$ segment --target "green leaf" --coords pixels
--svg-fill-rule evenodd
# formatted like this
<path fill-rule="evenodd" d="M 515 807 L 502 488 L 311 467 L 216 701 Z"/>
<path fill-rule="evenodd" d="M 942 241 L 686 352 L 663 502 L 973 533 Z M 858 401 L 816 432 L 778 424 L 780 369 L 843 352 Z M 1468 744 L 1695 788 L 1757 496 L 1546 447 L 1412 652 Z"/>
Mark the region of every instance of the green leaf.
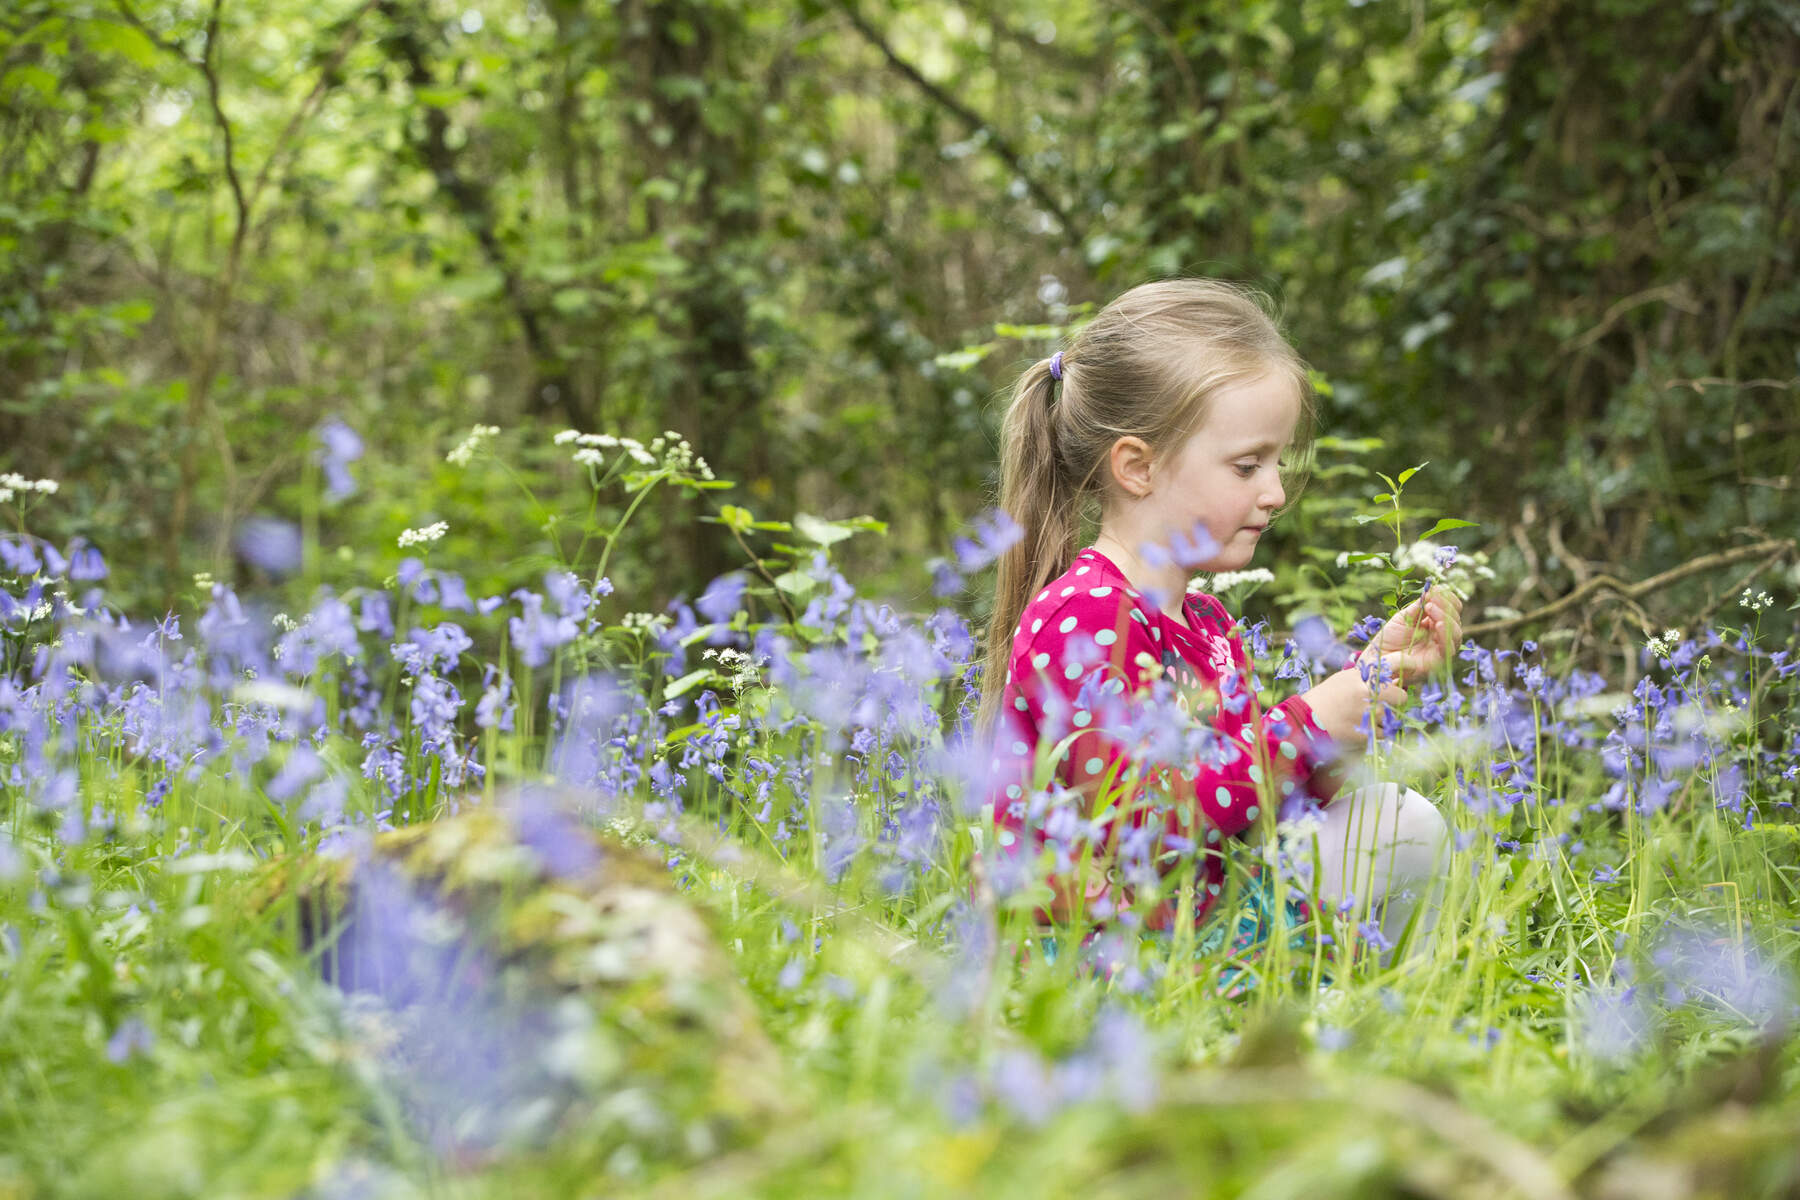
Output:
<path fill-rule="evenodd" d="M 720 511 L 720 518 L 727 527 L 739 533 L 743 532 L 753 527 L 755 523 L 753 514 L 748 510 L 742 507 L 734 505 L 723 505 Z"/>
<path fill-rule="evenodd" d="M 704 667 L 691 672 L 672 682 L 664 689 L 664 699 L 672 699 L 678 697 L 690 690 L 697 685 L 712 673 L 712 667 Z"/>
<path fill-rule="evenodd" d="M 1468 527 L 1478 527 L 1479 523 L 1471 521 L 1452 518 L 1442 518 L 1432 528 L 1422 535 L 1421 540 L 1429 539 L 1439 533 L 1454 529 Z"/>
<path fill-rule="evenodd" d="M 1006 338 L 1015 338 L 1023 340 L 1057 340 L 1064 334 L 1064 326 L 1048 324 L 1024 325 L 1005 323 L 998 323 L 993 327 L 997 337 Z"/>
<path fill-rule="evenodd" d="M 439 85 L 425 85 L 414 89 L 414 97 L 421 103 L 430 107 L 442 109 L 453 106 L 466 97 L 466 90 L 460 87 Z"/>
<path fill-rule="evenodd" d="M 30 87 L 46 99 L 54 99 L 59 89 L 59 82 L 55 75 L 37 66 L 29 64 L 19 64 L 0 76 L 0 97 Z"/>
<path fill-rule="evenodd" d="M 597 294 L 594 289 L 582 287 L 565 287 L 554 292 L 551 298 L 552 306 L 560 313 L 566 315 L 581 315 L 593 310 Z"/>
<path fill-rule="evenodd" d="M 967 371 L 976 366 L 998 346 L 997 341 L 983 344 L 963 347 L 957 350 L 938 354 L 932 360 L 933 364 L 942 370 Z"/>
<path fill-rule="evenodd" d="M 1428 460 L 1414 467 L 1402 471 L 1399 476 L 1399 483 L 1403 485 L 1420 470 L 1426 465 L 1428 465 Z"/>
<path fill-rule="evenodd" d="M 450 277 L 438 286 L 441 294 L 448 298 L 468 302 L 484 300 L 499 293 L 503 285 L 503 279 L 499 271 L 491 269 L 480 269 Z"/>
<path fill-rule="evenodd" d="M 83 34 L 90 48 L 112 52 L 126 58 L 139 67 L 148 67 L 153 64 L 157 53 L 155 45 L 143 32 L 132 26 L 114 21 L 97 20 L 83 26 Z"/>
<path fill-rule="evenodd" d="M 818 586 L 818 581 L 805 571 L 794 570 L 785 573 L 774 580 L 775 585 L 783 591 L 799 599 L 804 599 L 806 595 Z"/>
<path fill-rule="evenodd" d="M 1340 450 L 1348 453 L 1359 454 L 1384 448 L 1386 443 L 1383 439 L 1377 437 L 1345 438 L 1332 435 L 1325 435 L 1316 438 L 1314 444 L 1318 450 Z"/>
<path fill-rule="evenodd" d="M 801 513 L 795 516 L 793 523 L 795 529 L 804 536 L 823 545 L 828 546 L 852 536 L 854 529 L 843 524 L 826 521 L 809 514 Z"/>

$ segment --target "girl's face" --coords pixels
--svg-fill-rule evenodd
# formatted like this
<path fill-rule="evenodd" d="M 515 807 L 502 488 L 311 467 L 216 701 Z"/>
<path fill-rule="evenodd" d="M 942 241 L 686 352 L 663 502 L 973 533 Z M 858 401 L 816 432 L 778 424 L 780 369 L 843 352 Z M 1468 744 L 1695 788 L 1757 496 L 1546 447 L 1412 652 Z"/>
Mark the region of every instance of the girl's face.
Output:
<path fill-rule="evenodd" d="M 1274 511 L 1286 501 L 1279 470 L 1282 455 L 1291 443 L 1300 413 L 1300 402 L 1291 383 L 1273 374 L 1226 388 L 1213 398 L 1205 421 L 1154 475 L 1149 503 L 1157 506 L 1154 520 L 1166 538 L 1203 524 L 1220 548 L 1216 556 L 1192 569 L 1211 572 L 1239 570 L 1250 563 L 1260 536 Z"/>

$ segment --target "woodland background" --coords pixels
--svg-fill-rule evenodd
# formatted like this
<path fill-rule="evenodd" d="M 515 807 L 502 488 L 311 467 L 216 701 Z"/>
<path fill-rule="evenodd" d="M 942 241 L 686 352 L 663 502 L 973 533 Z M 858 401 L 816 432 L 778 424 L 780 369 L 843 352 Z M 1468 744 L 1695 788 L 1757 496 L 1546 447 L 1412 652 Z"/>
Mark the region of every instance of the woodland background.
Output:
<path fill-rule="evenodd" d="M 91 537 L 113 567 L 111 596 L 129 611 L 192 598 L 192 574 L 257 583 L 233 536 L 254 515 L 329 526 L 326 583 L 399 562 L 396 531 L 443 518 L 452 530 L 438 550 L 490 588 L 577 556 L 575 530 L 533 497 L 571 465 L 549 442 L 564 427 L 649 437 L 673 429 L 739 490 L 704 495 L 772 517 L 871 515 L 890 529 L 844 549 L 846 573 L 911 608 L 929 594 L 926 562 L 995 497 L 996 427 L 1012 377 L 1068 324 L 1138 281 L 1173 274 L 1220 275 L 1266 288 L 1319 377 L 1338 470 L 1426 468 L 1406 497 L 1479 523 L 1462 541 L 1491 554 L 1500 582 L 1481 602 L 1530 611 L 1604 574 L 1630 580 L 1793 532 L 1800 437 L 1800 5 L 1782 0 L 1075 2 L 511 0 L 11 0 L 0 17 L 0 464 L 63 485 L 29 519 L 35 534 Z M 745 560 L 729 531 L 660 496 L 613 558 L 618 588 L 652 609 Z M 355 499 L 318 510 L 310 432 L 336 415 L 367 439 Z M 1301 519 L 1275 531 L 1263 562 L 1291 572 L 1358 546 L 1328 531 L 1331 487 Z M 1709 570 L 1624 603 L 1641 632 L 1724 600 L 1734 576 Z M 518 477 L 458 470 L 443 457 L 472 423 L 498 424 Z"/>

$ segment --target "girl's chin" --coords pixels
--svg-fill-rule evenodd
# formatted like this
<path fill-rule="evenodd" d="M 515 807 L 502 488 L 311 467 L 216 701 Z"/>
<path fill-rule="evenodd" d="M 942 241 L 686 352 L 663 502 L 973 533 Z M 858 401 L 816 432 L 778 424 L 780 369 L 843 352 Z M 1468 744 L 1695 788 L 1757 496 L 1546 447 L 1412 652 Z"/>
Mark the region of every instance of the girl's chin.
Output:
<path fill-rule="evenodd" d="M 1253 559 L 1253 547 L 1242 552 L 1224 554 L 1195 568 L 1195 573 L 1217 574 L 1245 569 Z"/>

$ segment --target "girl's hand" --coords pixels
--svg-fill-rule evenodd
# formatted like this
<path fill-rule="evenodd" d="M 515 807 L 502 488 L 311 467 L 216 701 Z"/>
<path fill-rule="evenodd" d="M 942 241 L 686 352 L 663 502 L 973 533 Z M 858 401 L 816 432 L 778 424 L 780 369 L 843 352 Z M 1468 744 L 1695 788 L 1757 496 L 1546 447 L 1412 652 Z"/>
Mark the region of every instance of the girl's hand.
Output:
<path fill-rule="evenodd" d="M 1383 657 L 1398 673 L 1398 681 L 1402 688 L 1437 671 L 1454 653 L 1461 640 L 1461 600 L 1446 588 L 1430 587 L 1424 595 L 1394 614 L 1357 657 L 1358 665 Z"/>

